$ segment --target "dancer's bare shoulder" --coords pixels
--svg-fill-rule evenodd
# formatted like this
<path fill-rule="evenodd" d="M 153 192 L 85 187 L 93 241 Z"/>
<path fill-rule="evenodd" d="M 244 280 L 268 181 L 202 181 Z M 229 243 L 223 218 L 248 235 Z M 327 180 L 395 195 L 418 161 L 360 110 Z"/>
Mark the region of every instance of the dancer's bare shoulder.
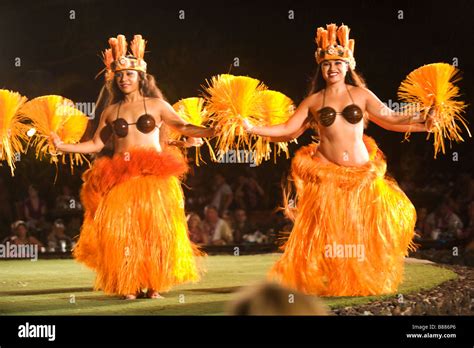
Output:
<path fill-rule="evenodd" d="M 368 88 L 360 86 L 356 86 L 348 85 L 348 88 L 352 96 L 357 99 L 362 100 L 367 100 L 373 93 Z"/>
<path fill-rule="evenodd" d="M 118 103 L 113 103 L 115 104 L 108 105 L 103 111 L 101 116 L 102 120 L 106 123 L 112 122 L 115 118 L 114 117 L 114 113 L 115 115 L 118 105 Z"/>
<path fill-rule="evenodd" d="M 307 100 L 309 107 L 309 109 L 314 116 L 321 107 L 322 107 L 322 103 L 323 97 L 322 91 L 318 91 L 318 92 L 312 94 L 305 99 Z"/>

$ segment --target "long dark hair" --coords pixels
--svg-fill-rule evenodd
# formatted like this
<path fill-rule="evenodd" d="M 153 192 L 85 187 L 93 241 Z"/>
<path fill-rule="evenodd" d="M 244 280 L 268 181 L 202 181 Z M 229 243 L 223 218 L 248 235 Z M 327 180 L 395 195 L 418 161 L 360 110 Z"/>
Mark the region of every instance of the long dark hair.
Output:
<path fill-rule="evenodd" d="M 321 66 L 322 65 L 318 64 L 315 74 L 311 81 L 308 96 L 318 92 L 326 88 L 326 82 L 322 75 Z M 345 77 L 345 82 L 346 84 L 358 87 L 366 87 L 366 83 L 362 76 L 353 69 L 349 67 Z"/>
<path fill-rule="evenodd" d="M 141 95 L 145 97 L 159 98 L 165 100 L 163 94 L 157 85 L 154 76 L 143 72 L 138 70 L 139 80 L 139 90 Z M 116 103 L 124 99 L 124 94 L 120 89 L 115 78 L 113 78 L 106 86 L 109 90 L 111 97 L 110 104 Z"/>

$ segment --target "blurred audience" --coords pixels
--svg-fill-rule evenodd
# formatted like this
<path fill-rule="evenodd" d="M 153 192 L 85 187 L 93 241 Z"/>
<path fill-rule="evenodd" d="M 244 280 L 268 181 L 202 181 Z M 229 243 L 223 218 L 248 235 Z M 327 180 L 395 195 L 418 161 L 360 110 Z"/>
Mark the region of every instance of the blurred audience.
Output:
<path fill-rule="evenodd" d="M 427 216 L 426 221 L 427 231 L 426 229 L 425 235 L 430 236 L 435 240 L 439 240 L 448 241 L 458 239 L 462 237 L 463 224 L 461 220 L 458 215 L 456 215 L 446 201 L 443 201 L 435 211 Z"/>
<path fill-rule="evenodd" d="M 73 239 L 65 233 L 66 228 L 62 219 L 55 220 L 51 231 L 48 235 L 47 239 L 48 243 L 48 251 L 53 252 L 58 251 L 65 252 L 71 250 L 73 246 Z"/>
<path fill-rule="evenodd" d="M 214 174 L 214 190 L 213 197 L 211 203 L 212 206 L 216 207 L 218 214 L 222 216 L 224 211 L 228 210 L 233 200 L 233 194 L 231 188 L 227 183 L 225 177 L 220 173 Z"/>
<path fill-rule="evenodd" d="M 208 244 L 209 240 L 209 236 L 208 235 L 205 231 L 203 227 L 202 222 L 198 214 L 194 213 L 190 213 L 187 218 L 189 235 L 192 242 L 198 244 Z"/>
<path fill-rule="evenodd" d="M 216 206 L 207 206 L 204 211 L 205 217 L 203 224 L 204 233 L 205 232 L 209 239 L 209 244 L 216 245 L 222 245 L 231 244 L 233 241 L 232 231 L 230 227 L 226 221 L 220 218 Z"/>
<path fill-rule="evenodd" d="M 244 243 L 248 243 L 252 244 L 254 243 L 259 244 L 263 244 L 268 243 L 269 239 L 267 235 L 266 235 L 260 231 L 256 231 L 256 232 L 243 235 L 242 239 Z"/>
<path fill-rule="evenodd" d="M 32 230 L 47 230 L 50 225 L 48 224 L 46 219 L 47 209 L 46 204 L 44 200 L 40 198 L 37 187 L 31 183 L 28 188 L 28 198 L 24 201 L 23 205 L 25 218 L 28 228 Z"/>
<path fill-rule="evenodd" d="M 55 210 L 58 211 L 72 210 L 76 209 L 80 210 L 82 209 L 82 205 L 79 199 L 73 195 L 71 188 L 67 185 L 63 185 L 62 188 L 62 192 L 61 194 L 57 196 L 55 204 Z"/>
<path fill-rule="evenodd" d="M 290 233 L 293 226 L 293 222 L 282 215 L 273 215 L 272 210 L 281 203 L 281 175 L 275 171 L 265 172 L 265 167 L 253 168 L 242 167 L 237 171 L 228 171 L 216 172 L 216 168 L 206 166 L 194 168 L 195 173 L 187 178 L 184 186 L 186 201 L 186 211 L 192 212 L 203 211 L 205 205 L 209 204 L 203 216 L 193 213 L 188 216 L 189 237 L 195 244 L 206 245 L 252 244 L 277 242 Z M 397 176 L 401 185 L 417 209 L 416 233 L 418 242 L 426 241 L 427 246 L 433 245 L 433 241 L 439 241 L 438 246 L 443 247 L 449 241 L 464 245 L 472 244 L 473 248 L 474 180 L 470 172 L 431 171 L 418 163 L 419 157 L 415 156 L 415 160 L 400 167 Z M 72 185 L 62 184 L 60 193 L 56 197 L 51 194 L 52 189 L 46 185 L 41 186 L 41 191 L 34 185 L 28 185 L 28 197 L 24 201 L 20 195 L 22 190 L 10 191 L 10 187 L 25 187 L 25 179 L 17 180 L 16 176 L 6 183 L 6 171 L 0 178 L 0 240 L 11 234 L 11 223 L 16 220 L 24 220 L 33 238 L 55 249 L 61 249 L 61 241 L 64 235 L 70 239 L 80 233 L 83 215 L 81 203 L 78 194 L 74 194 L 79 188 L 79 182 L 69 181 Z M 52 227 L 51 222 L 59 217 L 66 228 Z M 256 174 L 265 176 L 266 180 L 259 183 Z"/>
<path fill-rule="evenodd" d="M 37 245 L 40 247 L 44 247 L 43 243 L 41 243 L 38 239 L 31 235 L 29 233 L 28 227 L 25 221 L 19 220 L 14 222 L 11 226 L 11 235 L 2 241 L 2 244 L 5 244 L 7 242 L 18 245 Z"/>
<path fill-rule="evenodd" d="M 243 239 L 244 235 L 249 235 L 253 233 L 257 230 L 256 226 L 248 221 L 247 214 L 244 209 L 237 209 L 234 213 L 234 220 L 232 226 L 234 241 L 237 244 L 241 243 L 245 240 Z"/>

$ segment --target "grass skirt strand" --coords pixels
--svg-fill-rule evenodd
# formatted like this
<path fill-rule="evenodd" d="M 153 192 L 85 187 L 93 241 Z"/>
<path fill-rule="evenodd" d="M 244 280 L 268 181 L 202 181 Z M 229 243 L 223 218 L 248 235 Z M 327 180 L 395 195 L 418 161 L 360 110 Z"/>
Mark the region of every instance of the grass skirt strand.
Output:
<path fill-rule="evenodd" d="M 95 288 L 109 294 L 135 294 L 143 288 L 165 291 L 178 284 L 189 281 L 197 281 L 199 277 L 195 256 L 203 254 L 189 240 L 184 209 L 184 200 L 180 179 L 188 170 L 188 165 L 178 150 L 169 149 L 164 152 L 159 153 L 152 149 L 138 149 L 122 154 L 116 154 L 113 158 L 103 157 L 95 161 L 93 167 L 83 174 L 84 183 L 81 193 L 81 200 L 85 208 L 85 216 L 78 243 L 74 250 L 75 259 L 94 269 L 97 274 Z"/>
<path fill-rule="evenodd" d="M 362 166 L 356 167 L 347 167 L 325 162 L 313 156 L 318 145 L 314 144 L 304 147 L 297 152 L 292 163 L 291 172 L 296 188 L 297 197 L 295 223 L 292 232 L 283 247 L 284 253 L 270 271 L 270 278 L 278 280 L 286 285 L 309 294 L 315 294 L 323 296 L 364 296 L 396 292 L 403 277 L 404 257 L 415 247 L 412 241 L 416 219 L 416 211 L 409 199 L 398 186 L 395 180 L 386 175 L 386 163 L 384 154 L 380 151 L 372 138 L 364 135 L 364 141 L 370 156 L 370 161 Z"/>

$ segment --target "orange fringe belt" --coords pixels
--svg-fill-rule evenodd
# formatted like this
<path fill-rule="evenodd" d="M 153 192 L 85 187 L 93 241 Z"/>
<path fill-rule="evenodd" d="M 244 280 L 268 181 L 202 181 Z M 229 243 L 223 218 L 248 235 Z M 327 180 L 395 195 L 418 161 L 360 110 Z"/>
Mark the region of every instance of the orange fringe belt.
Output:
<path fill-rule="evenodd" d="M 81 200 L 85 208 L 84 221 L 78 243 L 73 253 L 76 260 L 85 264 L 96 271 L 97 275 L 94 289 L 110 294 L 134 294 L 145 288 L 161 291 L 169 290 L 172 286 L 188 281 L 197 281 L 199 277 L 195 256 L 203 254 L 189 240 L 184 208 L 184 200 L 180 179 L 188 171 L 188 165 L 178 150 L 168 149 L 160 154 L 152 149 L 137 148 L 123 154 L 116 154 L 113 158 L 103 157 L 95 161 L 93 167 L 83 174 L 84 183 L 81 192 Z"/>
<path fill-rule="evenodd" d="M 297 197 L 295 223 L 291 234 L 283 247 L 284 253 L 270 271 L 269 277 L 305 293 L 323 296 L 363 296 L 396 292 L 403 277 L 404 258 L 415 246 L 412 241 L 416 219 L 416 211 L 412 204 L 394 180 L 386 175 L 386 163 L 384 154 L 380 151 L 372 138 L 364 135 L 364 142 L 370 154 L 370 161 L 362 166 L 356 167 L 347 167 L 325 162 L 313 156 L 317 149 L 318 144 L 312 144 L 299 150 L 292 162 L 291 172 L 296 188 Z"/>

